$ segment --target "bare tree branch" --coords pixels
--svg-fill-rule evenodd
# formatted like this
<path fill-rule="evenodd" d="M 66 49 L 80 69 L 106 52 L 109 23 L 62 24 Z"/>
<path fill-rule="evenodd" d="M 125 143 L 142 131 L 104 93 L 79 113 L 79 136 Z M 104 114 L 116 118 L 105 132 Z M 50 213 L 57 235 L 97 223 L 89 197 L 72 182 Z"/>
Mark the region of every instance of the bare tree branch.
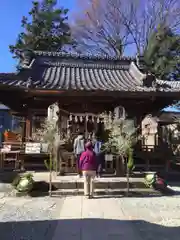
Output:
<path fill-rule="evenodd" d="M 153 31 L 156 31 L 158 25 L 164 23 L 175 32 L 180 31 L 180 0 L 103 0 L 89 0 L 87 5 L 84 4 L 81 14 L 75 18 L 75 22 L 72 28 L 72 32 L 78 43 L 78 47 L 79 51 L 91 51 L 91 53 L 106 54 L 113 56 L 118 56 L 126 53 L 126 48 L 130 45 L 135 46 L 135 53 L 142 54 L 147 45 L 149 38 Z M 80 7 L 86 1 L 80 0 Z"/>

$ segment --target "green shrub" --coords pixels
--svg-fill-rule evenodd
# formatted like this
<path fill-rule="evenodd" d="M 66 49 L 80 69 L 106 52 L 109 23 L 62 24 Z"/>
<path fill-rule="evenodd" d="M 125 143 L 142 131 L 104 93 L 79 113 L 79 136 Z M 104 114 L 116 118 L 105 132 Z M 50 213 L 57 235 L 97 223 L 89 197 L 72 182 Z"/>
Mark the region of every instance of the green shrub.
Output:
<path fill-rule="evenodd" d="M 146 186 L 150 188 L 151 186 L 152 188 L 152 186 L 155 181 L 155 174 L 146 174 L 145 179 L 144 177 L 144 182 Z"/>
<path fill-rule="evenodd" d="M 56 168 L 56 162 L 54 161 L 50 161 L 50 159 L 46 159 L 45 161 L 44 159 L 45 168 L 46 166 L 47 170 L 51 170 L 49 169 L 55 170 Z"/>
<path fill-rule="evenodd" d="M 12 185 L 17 191 L 22 192 L 27 192 L 27 193 L 31 191 L 33 187 L 34 182 L 33 177 L 34 176 L 30 173 L 25 173 L 27 174 L 19 175 L 13 180 Z"/>
<path fill-rule="evenodd" d="M 33 179 L 33 174 L 29 173 L 26 173 L 21 176 L 24 178 L 26 178 L 30 180 Z"/>

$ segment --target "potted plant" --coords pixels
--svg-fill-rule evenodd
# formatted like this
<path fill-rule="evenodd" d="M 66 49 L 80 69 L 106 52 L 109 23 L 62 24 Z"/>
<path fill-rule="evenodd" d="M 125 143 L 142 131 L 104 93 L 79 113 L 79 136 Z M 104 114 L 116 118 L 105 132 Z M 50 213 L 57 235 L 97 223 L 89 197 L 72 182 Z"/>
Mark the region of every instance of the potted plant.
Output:
<path fill-rule="evenodd" d="M 33 188 L 34 183 L 33 176 L 31 173 L 25 173 L 27 174 L 19 175 L 13 180 L 12 185 L 17 191 L 17 192 L 21 193 L 25 193 L 26 194 L 30 193 Z"/>

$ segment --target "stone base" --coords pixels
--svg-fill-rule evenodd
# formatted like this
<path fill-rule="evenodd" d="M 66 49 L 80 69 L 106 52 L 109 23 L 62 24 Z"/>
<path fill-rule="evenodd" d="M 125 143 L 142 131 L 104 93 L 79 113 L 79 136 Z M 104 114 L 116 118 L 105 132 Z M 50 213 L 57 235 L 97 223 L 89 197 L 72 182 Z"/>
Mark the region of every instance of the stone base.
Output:
<path fill-rule="evenodd" d="M 120 178 L 96 178 L 94 182 L 95 188 L 98 189 L 123 189 L 127 188 L 127 180 L 126 178 L 122 178 L 118 177 Z M 70 178 L 62 177 L 59 179 L 52 179 L 52 186 L 56 189 L 77 189 L 75 190 L 83 189 L 84 183 L 84 182 L 83 178 L 73 177 L 74 178 L 68 177 Z M 129 183 L 130 188 L 138 188 L 142 189 L 146 188 L 144 181 L 141 177 L 141 179 L 137 178 L 131 178 L 130 181 L 130 185 Z"/>
<path fill-rule="evenodd" d="M 106 196 L 123 197 L 127 197 L 125 196 L 132 197 L 143 197 L 158 196 L 162 196 L 162 194 L 158 191 L 151 189 L 130 189 L 128 194 L 127 192 L 127 189 L 115 189 L 111 190 L 105 189 L 96 189 L 94 195 L 95 196 Z M 51 197 L 59 196 L 73 196 L 84 195 L 84 193 L 82 189 L 76 190 L 78 189 L 58 189 L 60 190 L 52 191 Z"/>

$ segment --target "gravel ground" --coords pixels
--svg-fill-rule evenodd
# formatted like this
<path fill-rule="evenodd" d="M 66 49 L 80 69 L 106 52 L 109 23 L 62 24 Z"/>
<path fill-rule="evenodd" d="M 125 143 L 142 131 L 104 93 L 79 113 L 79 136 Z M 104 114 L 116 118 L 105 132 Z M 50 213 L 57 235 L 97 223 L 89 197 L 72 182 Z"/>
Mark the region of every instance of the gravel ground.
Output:
<path fill-rule="evenodd" d="M 152 240 L 156 239 L 161 240 L 180 240 L 180 196 L 175 196 L 171 197 L 163 197 L 141 198 L 129 198 L 116 200 L 127 218 L 132 219 L 131 223 L 132 227 L 140 237 L 144 240 Z"/>
<path fill-rule="evenodd" d="M 61 208 L 63 204 L 63 199 L 57 198 L 49 199 L 47 196 L 42 198 L 4 198 L 0 199 L 0 239 L 5 240 L 49 240 L 52 238 L 55 228 L 57 224 L 57 219 L 59 215 Z"/>

